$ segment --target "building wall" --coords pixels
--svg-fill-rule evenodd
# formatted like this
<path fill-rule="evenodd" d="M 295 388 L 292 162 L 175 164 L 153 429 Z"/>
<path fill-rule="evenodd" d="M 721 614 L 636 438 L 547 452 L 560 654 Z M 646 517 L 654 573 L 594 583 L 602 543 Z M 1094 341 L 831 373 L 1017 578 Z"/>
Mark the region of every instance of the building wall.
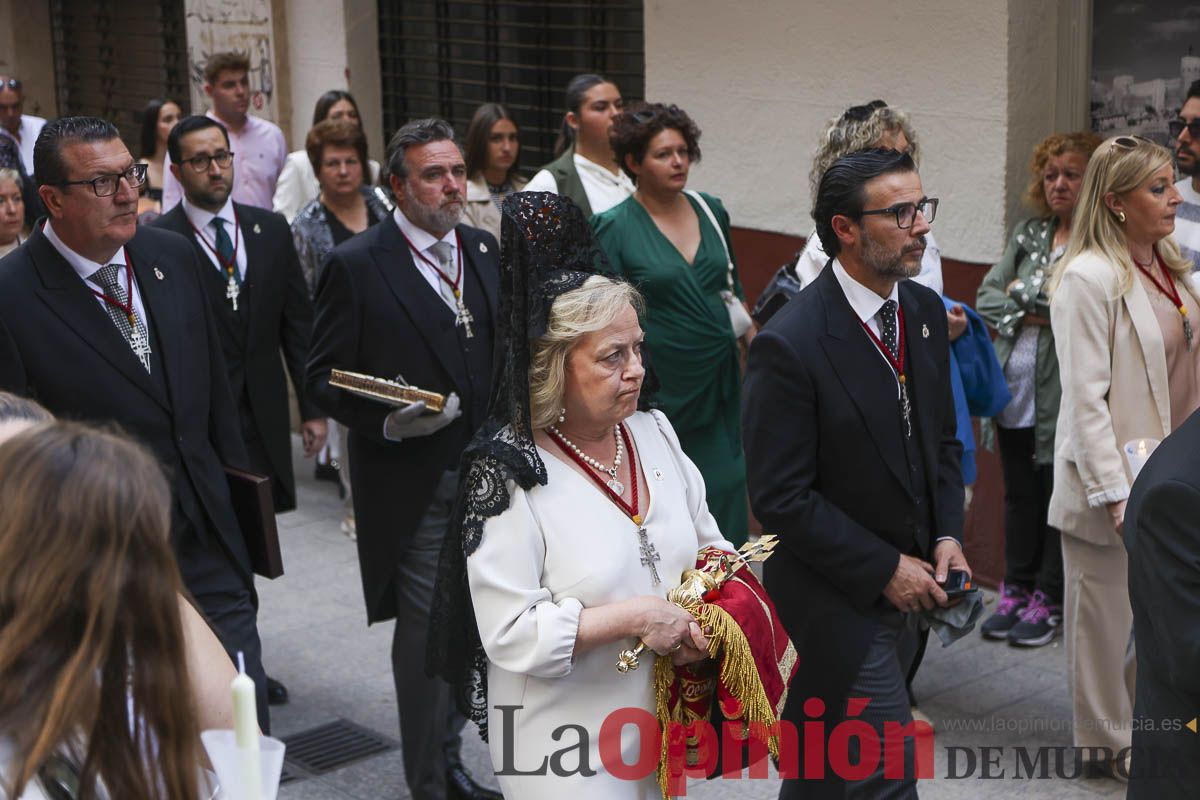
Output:
<path fill-rule="evenodd" d="M 25 2 L 18 0 L 0 0 L 0 74 L 22 79 L 24 90 L 24 112 L 48 118 L 57 117 L 57 96 L 55 80 L 49 3 Z"/>
<path fill-rule="evenodd" d="M 347 89 L 347 53 L 345 19 L 341 3 L 324 0 L 286 0 L 286 20 L 292 105 L 293 111 L 290 129 L 284 130 L 292 149 L 301 149 L 312 121 L 312 110 L 318 97 L 330 89 Z"/>
<path fill-rule="evenodd" d="M 245 53 L 250 61 L 251 113 L 279 123 L 281 116 L 280 60 L 277 56 L 277 31 L 274 25 L 271 0 L 185 0 L 192 113 L 203 113 L 210 105 L 204 91 L 204 68 L 210 55 L 217 52 L 234 51 Z M 282 63 L 286 63 L 286 53 Z"/>
<path fill-rule="evenodd" d="M 703 163 L 694 171 L 693 186 L 722 195 L 737 226 L 807 237 L 812 228 L 807 176 L 815 143 L 825 123 L 850 105 L 881 98 L 910 112 L 921 141 L 923 182 L 928 193 L 943 200 L 934 231 L 945 255 L 965 262 L 990 263 L 1001 254 L 1007 230 L 1020 214 L 1019 196 L 1024 184 L 1022 171 L 1033 143 L 1054 127 L 1057 5 L 1028 0 L 964 4 L 955 0 L 911 0 L 907 3 L 830 4 L 789 0 L 752 0 L 734 5 L 720 0 L 645 0 L 646 92 L 648 99 L 679 103 L 695 117 L 703 132 Z"/>

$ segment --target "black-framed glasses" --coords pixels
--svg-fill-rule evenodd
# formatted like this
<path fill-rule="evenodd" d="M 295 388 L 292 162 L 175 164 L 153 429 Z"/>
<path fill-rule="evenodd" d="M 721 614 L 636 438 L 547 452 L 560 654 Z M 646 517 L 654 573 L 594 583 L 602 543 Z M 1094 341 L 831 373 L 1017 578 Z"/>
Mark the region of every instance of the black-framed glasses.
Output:
<path fill-rule="evenodd" d="M 866 104 L 853 106 L 849 107 L 842 115 L 842 121 L 852 121 L 861 122 L 866 120 L 878 109 L 887 107 L 887 103 L 879 98 Z"/>
<path fill-rule="evenodd" d="M 137 188 L 145 183 L 147 175 L 148 165 L 135 163 L 122 173 L 106 174 L 90 180 L 68 181 L 60 182 L 58 186 L 85 185 L 90 185 L 97 197 L 104 197 L 116 194 L 119 189 L 120 180 L 124 178 L 132 188 Z"/>
<path fill-rule="evenodd" d="M 1171 139 L 1177 139 L 1186 128 L 1190 138 L 1194 140 L 1200 140 L 1200 117 L 1189 121 L 1181 118 L 1170 120 L 1168 124 L 1169 135 Z"/>
<path fill-rule="evenodd" d="M 865 210 L 859 212 L 859 216 L 880 215 L 892 214 L 895 218 L 897 227 L 901 229 L 910 229 L 914 223 L 917 213 L 920 212 L 924 217 L 926 222 L 931 224 L 934 220 L 939 202 L 938 198 L 930 198 L 926 197 L 915 203 L 904 203 L 891 206 L 883 209 Z"/>
<path fill-rule="evenodd" d="M 211 162 L 216 162 L 219 167 L 223 169 L 228 167 L 233 163 L 234 152 L 220 151 L 212 155 L 198 155 L 189 159 L 183 159 L 183 162 L 188 164 L 195 172 L 202 173 L 209 169 Z"/>

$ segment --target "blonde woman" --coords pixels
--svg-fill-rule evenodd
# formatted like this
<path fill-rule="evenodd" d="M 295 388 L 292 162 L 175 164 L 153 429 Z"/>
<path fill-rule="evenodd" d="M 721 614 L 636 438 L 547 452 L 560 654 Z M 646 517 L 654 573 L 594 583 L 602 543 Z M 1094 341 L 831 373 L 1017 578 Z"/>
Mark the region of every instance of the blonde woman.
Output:
<path fill-rule="evenodd" d="M 879 99 L 869 103 L 850 107 L 844 113 L 828 122 L 817 146 L 809 176 L 810 196 L 815 200 L 821 177 L 834 162 L 848 154 L 870 148 L 888 148 L 907 152 L 919 166 L 920 149 L 917 136 L 906 113 Z M 805 287 L 815 278 L 830 260 L 814 231 L 808 238 L 796 266 L 796 275 Z M 919 274 L 913 279 L 941 294 L 943 290 L 940 251 L 930 233 L 925 235 L 926 246 Z"/>
<path fill-rule="evenodd" d="M 1130 745 L 1135 669 L 1127 579 L 1127 560 L 1122 538 L 1125 506 L 1133 478 L 1122 454 L 1123 443 L 1140 438 L 1164 439 L 1200 405 L 1200 341 L 1196 341 L 1192 321 L 1200 321 L 1200 298 L 1189 280 L 1190 262 L 1184 259 L 1171 236 L 1180 195 L 1173 185 L 1172 153 L 1142 137 L 1118 136 L 1101 143 L 1087 166 L 1062 267 L 1051 279 L 1051 321 L 1060 367 L 1062 398 L 1056 433 L 1053 487 L 1048 522 L 1061 531 L 1065 582 L 1065 634 L 1076 747 L 1106 747 L 1119 757 L 1105 766 L 1115 777 L 1127 777 L 1127 759 L 1121 751 Z"/>

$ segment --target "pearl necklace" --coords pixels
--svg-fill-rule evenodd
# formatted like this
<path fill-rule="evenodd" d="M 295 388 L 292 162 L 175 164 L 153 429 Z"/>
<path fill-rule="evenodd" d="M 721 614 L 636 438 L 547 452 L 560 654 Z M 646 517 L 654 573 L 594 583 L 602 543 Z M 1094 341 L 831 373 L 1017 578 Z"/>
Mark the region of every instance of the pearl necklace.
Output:
<path fill-rule="evenodd" d="M 619 496 L 623 496 L 625 487 L 617 478 L 624 452 L 624 446 L 619 425 L 614 425 L 614 437 L 616 444 L 616 453 L 613 466 L 608 467 L 585 453 L 553 425 L 546 427 L 550 432 L 586 463 L 598 471 L 610 475 L 606 485 Z"/>

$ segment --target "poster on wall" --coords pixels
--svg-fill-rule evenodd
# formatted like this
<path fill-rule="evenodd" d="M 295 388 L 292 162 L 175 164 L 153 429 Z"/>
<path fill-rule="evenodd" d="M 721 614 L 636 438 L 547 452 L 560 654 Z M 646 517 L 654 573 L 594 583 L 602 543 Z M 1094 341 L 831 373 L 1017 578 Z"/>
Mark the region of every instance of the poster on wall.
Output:
<path fill-rule="evenodd" d="M 271 120 L 277 120 L 277 101 L 274 77 L 274 52 L 272 46 L 272 20 L 269 0 L 190 0 L 187 5 L 188 67 L 193 113 L 202 113 L 210 106 L 204 91 L 204 68 L 210 54 L 217 52 L 234 51 L 246 55 L 250 62 L 249 79 L 251 93 L 249 113 Z"/>
<path fill-rule="evenodd" d="M 1105 137 L 1125 133 L 1137 134 L 1163 144 L 1168 144 L 1168 121 L 1177 115 L 1190 84 L 1200 78 L 1200 5 L 1171 0 L 1094 0 L 1090 92 L 1092 129 Z"/>

